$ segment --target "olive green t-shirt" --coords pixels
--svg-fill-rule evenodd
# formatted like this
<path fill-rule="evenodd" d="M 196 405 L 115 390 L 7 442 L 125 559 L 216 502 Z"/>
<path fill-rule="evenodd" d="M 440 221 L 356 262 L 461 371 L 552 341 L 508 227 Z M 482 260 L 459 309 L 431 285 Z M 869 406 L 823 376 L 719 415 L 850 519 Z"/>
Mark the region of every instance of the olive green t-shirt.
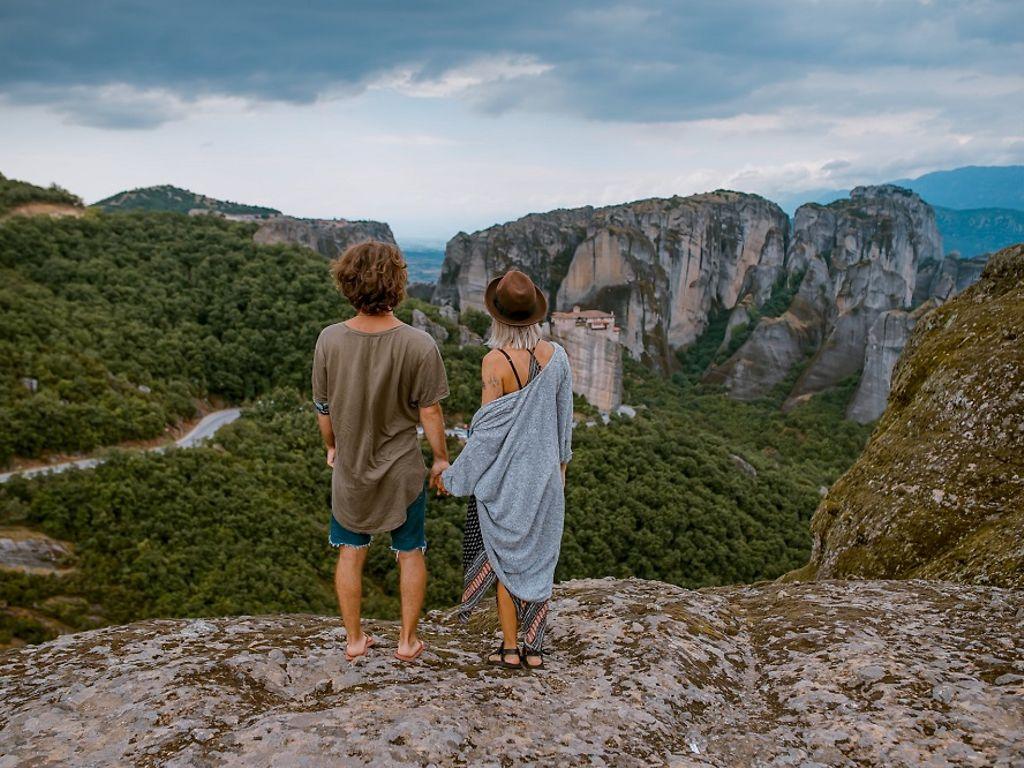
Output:
<path fill-rule="evenodd" d="M 336 451 L 332 482 L 332 509 L 334 517 L 348 530 L 361 533 L 378 533 L 394 530 L 405 522 L 407 508 L 422 491 L 426 472 L 417 434 L 418 408 L 434 405 L 449 394 L 443 362 L 434 340 L 429 334 L 405 324 L 379 333 L 365 333 L 339 323 L 324 328 L 316 342 L 312 374 L 313 401 L 319 413 L 331 416 Z"/>

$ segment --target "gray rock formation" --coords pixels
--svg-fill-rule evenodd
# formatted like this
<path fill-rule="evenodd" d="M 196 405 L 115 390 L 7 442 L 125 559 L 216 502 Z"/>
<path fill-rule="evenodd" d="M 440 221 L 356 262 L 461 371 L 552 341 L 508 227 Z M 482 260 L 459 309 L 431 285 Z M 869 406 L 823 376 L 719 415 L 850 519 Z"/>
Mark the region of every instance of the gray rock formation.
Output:
<path fill-rule="evenodd" d="M 731 337 L 757 318 L 757 325 L 733 356 L 707 372 L 705 380 L 723 385 L 733 397 L 748 400 L 766 396 L 785 382 L 788 408 L 867 370 L 858 418 L 875 411 L 887 392 L 891 353 L 898 353 L 894 335 L 870 347 L 868 339 L 880 315 L 894 311 L 908 312 L 928 300 L 945 301 L 978 278 L 982 262 L 944 258 L 933 210 L 915 194 L 894 185 L 855 188 L 848 199 L 826 205 L 808 204 L 797 210 L 791 236 L 784 213 L 775 205 L 756 196 L 722 191 L 685 198 L 653 199 L 602 208 L 584 208 L 531 215 L 469 235 L 462 232 L 450 241 L 433 301 L 480 309 L 487 280 L 514 266 L 527 272 L 546 292 L 555 311 L 578 305 L 614 312 L 622 329 L 621 340 L 632 355 L 666 371 L 673 369 L 673 349 L 688 346 L 707 329 L 711 310 L 732 311 L 720 353 L 732 350 Z M 786 312 L 773 317 L 759 311 L 786 284 L 799 286 Z"/>
<path fill-rule="evenodd" d="M 803 265 L 804 274 L 797 292 L 787 311 L 781 317 L 761 319 L 755 327 L 748 341 L 722 365 L 712 368 L 703 379 L 709 383 L 724 385 L 732 396 L 739 399 L 750 400 L 763 396 L 782 383 L 794 366 L 805 360 L 820 347 L 829 306 L 829 282 L 828 269 L 824 261 L 813 255 Z"/>
<path fill-rule="evenodd" d="M 980 280 L 960 295 L 920 317 L 894 371 L 888 406 L 861 457 L 831 488 L 812 517 L 813 547 L 809 565 L 790 575 L 795 578 L 932 578 L 1024 589 L 1024 243 L 992 255 Z"/>
<path fill-rule="evenodd" d="M 729 315 L 723 339 L 718 348 L 717 353 L 724 353 L 729 347 L 733 339 L 733 336 L 738 334 L 744 329 L 748 327 L 752 319 L 750 301 L 743 301 L 735 306 L 731 311 Z"/>
<path fill-rule="evenodd" d="M 459 335 L 459 347 L 470 346 L 478 346 L 483 345 L 484 342 L 482 338 L 468 327 L 460 324 L 458 327 Z"/>
<path fill-rule="evenodd" d="M 418 766 L 483 765 L 634 766 L 885 766 L 1017 765 L 1024 747 L 1024 638 L 1019 630 L 1024 603 L 1020 592 L 928 582 L 830 582 L 689 591 L 656 582 L 595 580 L 562 584 L 553 599 L 547 669 L 538 673 L 501 671 L 482 663 L 482 653 L 493 646 L 493 616 L 465 628 L 436 614 L 423 625 L 428 651 L 411 667 L 394 661 L 395 626 L 370 623 L 379 644 L 364 658 L 348 664 L 338 619 L 308 616 L 156 621 L 92 631 L 0 655 L 0 764 L 5 768 L 135 765 L 188 766 Z"/>
<path fill-rule="evenodd" d="M 72 547 L 69 543 L 53 539 L 39 532 L 21 527 L 0 527 L 0 570 L 6 570 L 41 575 L 69 573 L 72 556 Z"/>
<path fill-rule="evenodd" d="M 425 313 L 418 309 L 412 309 L 412 321 L 411 325 L 416 328 L 424 331 L 434 338 L 435 341 L 439 346 L 445 342 L 449 336 L 447 329 L 442 325 L 430 319 Z"/>
<path fill-rule="evenodd" d="M 705 330 L 712 307 L 732 308 L 740 297 L 751 293 L 756 304 L 764 302 L 783 269 L 788 221 L 780 207 L 755 195 L 720 191 L 686 198 L 653 199 L 596 209 L 590 207 L 531 215 L 469 235 L 462 232 L 449 242 L 434 299 L 435 303 L 450 302 L 464 308 L 482 308 L 482 294 L 488 280 L 514 266 L 528 273 L 548 295 L 552 309 L 567 310 L 577 304 L 615 313 L 622 330 L 622 340 L 632 354 L 668 368 L 671 348 L 690 344 Z"/>
<path fill-rule="evenodd" d="M 886 407 L 893 369 L 918 319 L 937 304 L 930 300 L 913 311 L 890 310 L 878 316 L 869 331 L 863 371 L 857 388 L 847 410 L 846 417 L 864 425 L 880 418 Z"/>
<path fill-rule="evenodd" d="M 897 186 L 856 187 L 847 201 L 839 201 L 827 207 L 828 214 L 820 216 L 806 229 L 801 229 L 801 211 L 797 212 L 794 229 L 794 244 L 806 238 L 809 246 L 803 256 L 823 240 L 826 247 L 813 254 L 824 259 L 829 266 L 833 303 L 827 318 L 823 343 L 794 387 L 791 397 L 822 391 L 859 372 L 863 368 L 869 329 L 883 311 L 911 308 L 918 264 L 922 261 L 942 258 L 942 248 L 932 209 L 915 194 Z"/>
<path fill-rule="evenodd" d="M 260 223 L 253 237 L 254 241 L 261 244 L 297 244 L 314 250 L 329 258 L 334 258 L 352 244 L 372 240 L 395 244 L 393 233 L 387 223 L 372 221 L 351 221 L 343 219 L 305 219 L 286 216 L 276 216 Z"/>
<path fill-rule="evenodd" d="M 412 298 L 428 302 L 432 299 L 435 288 L 435 284 L 426 282 L 412 282 L 407 285 L 407 295 Z"/>
<path fill-rule="evenodd" d="M 917 306 L 932 298 L 940 303 L 948 300 L 978 280 L 983 270 L 988 257 L 988 254 L 969 259 L 962 259 L 954 252 L 937 261 L 933 260 L 926 260 L 919 265 L 912 305 Z"/>
<path fill-rule="evenodd" d="M 799 365 L 805 366 L 789 394 L 788 407 L 864 371 L 867 378 L 862 384 L 861 404 L 854 410 L 863 418 L 886 401 L 890 369 L 906 335 L 896 332 L 896 314 L 877 328 L 873 348 L 868 339 L 882 314 L 909 311 L 915 304 L 915 293 L 922 264 L 942 264 L 954 274 L 946 281 L 938 279 L 938 268 L 927 273 L 930 283 L 921 301 L 933 295 L 948 298 L 960 283 L 957 261 L 943 262 L 941 241 L 932 209 L 914 193 L 893 185 L 854 188 L 849 199 L 826 205 L 808 204 L 798 209 L 784 267 L 789 274 L 803 274 L 802 284 L 789 310 L 779 318 L 765 318 L 730 360 L 708 374 L 708 380 L 724 385 L 735 398 L 752 399 L 766 395 Z M 971 270 L 965 267 L 965 281 Z"/>

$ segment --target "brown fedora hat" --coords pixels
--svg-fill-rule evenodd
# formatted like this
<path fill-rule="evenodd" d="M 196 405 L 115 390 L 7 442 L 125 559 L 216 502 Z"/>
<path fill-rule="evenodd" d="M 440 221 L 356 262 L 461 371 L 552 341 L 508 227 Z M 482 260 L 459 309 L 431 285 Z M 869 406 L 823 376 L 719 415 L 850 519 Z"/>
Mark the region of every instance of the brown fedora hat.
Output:
<path fill-rule="evenodd" d="M 485 290 L 484 303 L 489 313 L 497 320 L 508 325 L 517 326 L 528 326 L 541 322 L 547 315 L 547 302 L 545 296 L 527 275 L 517 270 L 511 270 L 503 276 L 492 279 Z"/>

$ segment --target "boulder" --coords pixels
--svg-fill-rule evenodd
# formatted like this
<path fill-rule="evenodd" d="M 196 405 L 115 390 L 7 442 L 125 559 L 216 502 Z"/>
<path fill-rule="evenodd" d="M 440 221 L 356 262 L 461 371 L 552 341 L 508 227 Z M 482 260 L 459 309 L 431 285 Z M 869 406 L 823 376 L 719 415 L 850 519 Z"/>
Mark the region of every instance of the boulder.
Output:
<path fill-rule="evenodd" d="M 7 768 L 133 765 L 189 766 L 528 765 L 589 766 L 827 766 L 1014 765 L 1024 744 L 1024 707 L 1021 703 L 1024 644 L 1017 616 L 1024 606 L 1020 593 L 943 583 L 837 582 L 721 588 L 693 592 L 657 582 L 590 580 L 559 585 L 551 603 L 545 671 L 505 671 L 486 665 L 483 655 L 494 646 L 495 616 L 481 613 L 466 627 L 449 615 L 433 614 L 421 626 L 428 648 L 419 661 L 408 666 L 393 659 L 397 629 L 392 623 L 367 623 L 378 644 L 354 664 L 345 660 L 343 631 L 337 618 L 302 615 L 151 621 L 83 633 L 0 654 L 0 764 Z"/>
<path fill-rule="evenodd" d="M 470 346 L 479 346 L 484 344 L 483 340 L 480 336 L 464 325 L 458 325 L 459 337 L 459 347 Z"/>

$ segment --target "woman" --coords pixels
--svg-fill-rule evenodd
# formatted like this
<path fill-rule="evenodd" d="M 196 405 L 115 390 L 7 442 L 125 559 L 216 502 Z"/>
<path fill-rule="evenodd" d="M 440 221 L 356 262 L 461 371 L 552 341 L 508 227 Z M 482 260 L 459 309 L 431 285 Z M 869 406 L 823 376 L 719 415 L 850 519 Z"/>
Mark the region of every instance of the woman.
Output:
<path fill-rule="evenodd" d="M 493 322 L 488 343 L 493 348 L 482 361 L 482 405 L 472 421 L 466 446 L 454 464 L 442 473 L 443 486 L 450 494 L 469 497 L 463 554 L 464 586 L 461 614 L 464 621 L 492 584 L 497 583 L 497 599 L 503 642 L 488 660 L 503 667 L 543 667 L 543 642 L 555 567 L 557 563 L 564 520 L 564 488 L 566 467 L 571 458 L 572 402 L 572 377 L 566 353 L 560 346 L 541 339 L 541 323 L 547 315 L 547 300 L 526 274 L 513 270 L 489 283 L 483 299 Z M 523 626 L 523 649 L 518 648 L 518 627 Z"/>

